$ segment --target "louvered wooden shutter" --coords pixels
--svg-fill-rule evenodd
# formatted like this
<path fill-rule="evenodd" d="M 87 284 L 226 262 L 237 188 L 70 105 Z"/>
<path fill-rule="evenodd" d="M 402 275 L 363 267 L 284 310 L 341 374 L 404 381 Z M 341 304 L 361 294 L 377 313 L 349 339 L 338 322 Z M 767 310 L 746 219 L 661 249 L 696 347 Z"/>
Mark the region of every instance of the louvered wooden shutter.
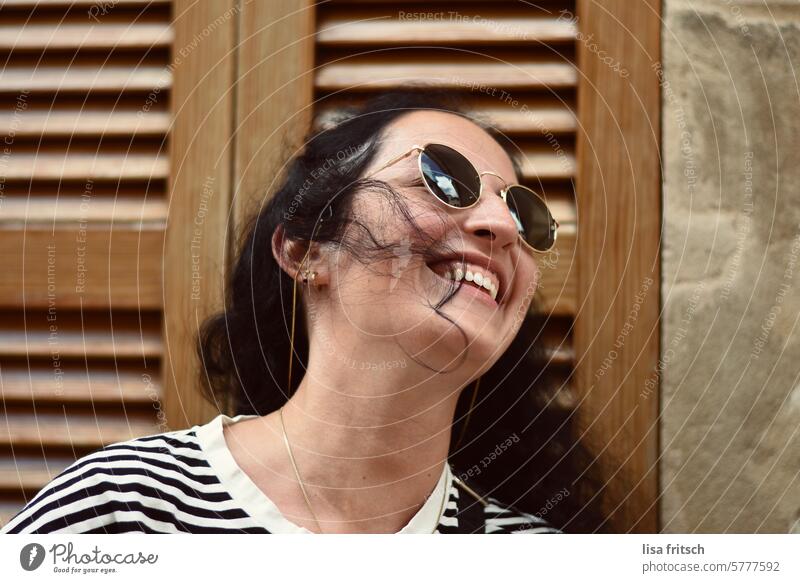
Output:
<path fill-rule="evenodd" d="M 4 406 L 0 419 L 0 523 L 4 523 L 41 487 L 77 457 L 110 442 L 167 429 L 160 418 L 162 341 L 162 268 L 168 163 L 166 138 L 170 122 L 168 101 L 170 87 L 171 3 L 163 0 L 117 0 L 112 3 L 65 0 L 43 2 L 12 0 L 1 3 L 0 48 L 6 58 L 0 77 L 3 105 L 0 121 L 5 144 L 0 163 L 0 390 Z"/>
<path fill-rule="evenodd" d="M 575 168 L 575 113 L 576 88 L 574 3 L 564 0 L 525 5 L 519 2 L 380 2 L 352 0 L 335 0 L 317 6 L 316 67 L 315 81 L 317 124 L 332 118 L 343 104 L 353 104 L 377 90 L 422 83 L 454 90 L 467 96 L 473 113 L 487 117 L 523 150 L 523 182 L 545 196 L 561 226 L 556 252 L 539 258 L 542 274 L 542 287 L 535 299 L 535 310 L 549 316 L 545 333 L 553 370 L 568 375 L 573 359 L 569 330 L 576 311 L 576 271 L 573 264 L 576 232 L 576 216 L 573 183 Z"/>

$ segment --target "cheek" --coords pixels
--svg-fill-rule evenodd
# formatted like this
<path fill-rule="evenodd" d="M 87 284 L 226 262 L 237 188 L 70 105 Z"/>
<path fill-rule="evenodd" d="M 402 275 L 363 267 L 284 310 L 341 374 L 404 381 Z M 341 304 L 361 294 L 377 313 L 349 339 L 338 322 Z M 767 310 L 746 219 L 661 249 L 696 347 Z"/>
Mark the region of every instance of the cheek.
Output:
<path fill-rule="evenodd" d="M 435 303 L 435 293 L 444 294 L 442 290 L 431 288 L 439 283 L 419 256 L 400 249 L 389 259 L 382 259 L 366 265 L 358 263 L 351 265 L 349 269 L 337 271 L 331 279 L 330 296 L 333 310 L 339 313 L 336 320 L 347 323 L 365 333 L 381 335 L 401 333 L 410 327 L 419 325 L 428 314 L 428 303 Z"/>
<path fill-rule="evenodd" d="M 458 213 L 463 211 L 449 209 L 437 199 L 424 186 L 399 190 L 406 209 L 422 236 L 435 239 L 445 238 L 457 226 L 451 213 Z M 411 233 L 415 231 L 414 225 L 410 224 L 408 220 L 398 213 L 396 223 L 399 230 L 403 232 Z"/>

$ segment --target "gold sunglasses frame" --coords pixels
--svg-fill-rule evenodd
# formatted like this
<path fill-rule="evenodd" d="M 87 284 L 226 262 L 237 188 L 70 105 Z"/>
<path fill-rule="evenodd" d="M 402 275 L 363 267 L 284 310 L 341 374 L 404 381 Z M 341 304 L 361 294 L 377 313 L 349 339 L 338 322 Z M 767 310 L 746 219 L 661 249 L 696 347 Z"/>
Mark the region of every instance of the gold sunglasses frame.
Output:
<path fill-rule="evenodd" d="M 426 188 L 436 200 L 447 207 L 459 210 L 465 210 L 473 207 L 479 203 L 484 189 L 482 177 L 487 174 L 499 179 L 505 185 L 499 194 L 508 208 L 507 197 L 508 190 L 513 187 L 518 187 L 528 192 L 541 201 L 552 219 L 554 225 L 552 243 L 547 249 L 543 250 L 536 249 L 527 242 L 522 233 L 519 233 L 519 237 L 523 244 L 534 253 L 543 254 L 550 252 L 556 244 L 558 229 L 560 225 L 553 215 L 544 198 L 536 192 L 528 187 L 517 183 L 509 184 L 497 173 L 490 171 L 479 172 L 468 158 L 456 149 L 449 145 L 436 142 L 429 142 L 422 146 L 415 145 L 407 151 L 393 158 L 366 177 L 371 178 L 380 172 L 415 153 L 421 154 L 417 160 L 417 166 Z M 429 186 L 422 168 L 421 155 L 428 147 L 433 145 L 446 147 L 454 151 L 463 157 L 479 177 L 480 187 L 475 202 L 467 206 L 454 206 L 444 201 L 435 194 Z"/>

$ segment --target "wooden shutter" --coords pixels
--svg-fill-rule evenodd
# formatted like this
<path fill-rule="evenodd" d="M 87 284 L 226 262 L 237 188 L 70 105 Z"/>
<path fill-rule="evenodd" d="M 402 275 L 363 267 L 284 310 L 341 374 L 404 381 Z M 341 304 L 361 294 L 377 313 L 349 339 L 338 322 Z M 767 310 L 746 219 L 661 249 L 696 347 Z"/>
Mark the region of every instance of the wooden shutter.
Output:
<path fill-rule="evenodd" d="M 172 40 L 171 3 L 164 0 L 120 0 L 110 3 L 69 0 L 34 1 L 10 0 L 1 7 L 0 45 L 5 61 L 0 77 L 3 106 L 0 116 L 4 147 L 0 162 L 0 390 L 4 409 L 0 415 L 0 523 L 4 523 L 41 487 L 76 458 L 107 443 L 166 429 L 161 411 L 162 309 L 162 258 L 167 205 L 165 196 L 169 167 L 166 138 L 169 130 L 170 54 Z"/>

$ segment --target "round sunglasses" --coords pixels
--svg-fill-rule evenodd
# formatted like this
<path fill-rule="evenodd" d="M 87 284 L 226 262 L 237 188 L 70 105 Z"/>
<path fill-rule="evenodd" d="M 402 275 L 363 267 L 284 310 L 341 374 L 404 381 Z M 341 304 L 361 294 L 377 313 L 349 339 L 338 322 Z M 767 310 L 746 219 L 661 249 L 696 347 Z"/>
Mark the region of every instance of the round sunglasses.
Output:
<path fill-rule="evenodd" d="M 508 207 L 516 224 L 519 235 L 524 244 L 534 252 L 541 253 L 549 251 L 555 245 L 559 224 L 553 217 L 544 199 L 532 189 L 519 184 L 508 184 L 502 177 L 491 171 L 479 172 L 469 160 L 461 153 L 449 146 L 437 143 L 429 143 L 423 146 L 416 145 L 406 152 L 394 158 L 370 174 L 370 177 L 409 156 L 419 152 L 418 166 L 423 182 L 427 189 L 436 199 L 450 208 L 467 209 L 477 204 L 483 191 L 482 176 L 489 174 L 503 181 L 504 187 L 500 192 L 501 197 Z"/>

